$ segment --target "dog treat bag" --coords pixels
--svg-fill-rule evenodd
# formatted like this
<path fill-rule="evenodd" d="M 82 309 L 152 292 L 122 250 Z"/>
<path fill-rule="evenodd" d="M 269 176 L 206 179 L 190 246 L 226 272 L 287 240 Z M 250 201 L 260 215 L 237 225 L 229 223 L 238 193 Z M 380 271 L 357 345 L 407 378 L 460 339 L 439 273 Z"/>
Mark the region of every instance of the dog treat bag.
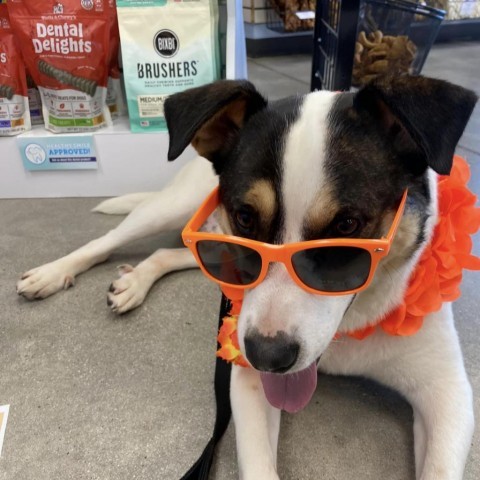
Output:
<path fill-rule="evenodd" d="M 9 0 L 8 7 L 13 29 L 18 38 L 27 67 L 40 92 L 46 128 L 56 133 L 71 132 L 92 131 L 111 123 L 110 113 L 106 105 L 106 99 L 109 65 L 110 9 L 107 0 Z"/>
<path fill-rule="evenodd" d="M 112 118 L 122 115 L 125 111 L 125 106 L 121 84 L 121 76 L 119 63 L 120 43 L 120 38 L 115 0 L 108 0 L 110 11 L 110 31 L 109 54 L 109 71 L 106 102 Z"/>
<path fill-rule="evenodd" d="M 19 134 L 30 129 L 31 125 L 28 103 L 28 98 L 25 67 L 19 51 L 18 44 L 15 38 L 11 27 L 6 4 L 1 3 L 0 6 L 0 136 L 7 136 Z"/>
<path fill-rule="evenodd" d="M 218 49 L 218 7 L 215 0 L 117 0 L 124 75 L 129 115 L 132 131 L 139 132 L 166 130 L 166 124 L 163 114 L 163 103 L 168 95 L 211 82 L 219 78 Z"/>

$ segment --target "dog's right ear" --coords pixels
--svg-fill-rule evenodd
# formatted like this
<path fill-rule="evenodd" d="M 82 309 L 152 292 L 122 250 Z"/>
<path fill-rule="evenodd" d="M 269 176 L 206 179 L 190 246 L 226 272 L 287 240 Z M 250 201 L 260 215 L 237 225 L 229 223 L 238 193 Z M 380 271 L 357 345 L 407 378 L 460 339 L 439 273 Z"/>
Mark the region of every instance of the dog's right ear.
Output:
<path fill-rule="evenodd" d="M 235 81 L 225 80 L 172 95 L 165 101 L 164 112 L 170 137 L 168 156 L 169 161 L 175 160 L 184 150 L 191 143 L 199 154 L 213 162 L 217 169 L 221 164 L 221 160 L 233 147 L 239 131 L 252 115 L 266 107 L 267 102 L 249 81 Z"/>
<path fill-rule="evenodd" d="M 451 170 L 454 152 L 477 101 L 477 95 L 472 91 L 445 81 L 426 77 L 406 75 L 377 80 L 363 87 L 356 95 L 354 101 L 354 108 L 361 113 L 368 112 L 392 144 L 403 157 L 408 168 L 417 175 L 423 173 L 427 165 L 441 175 L 448 175 Z"/>

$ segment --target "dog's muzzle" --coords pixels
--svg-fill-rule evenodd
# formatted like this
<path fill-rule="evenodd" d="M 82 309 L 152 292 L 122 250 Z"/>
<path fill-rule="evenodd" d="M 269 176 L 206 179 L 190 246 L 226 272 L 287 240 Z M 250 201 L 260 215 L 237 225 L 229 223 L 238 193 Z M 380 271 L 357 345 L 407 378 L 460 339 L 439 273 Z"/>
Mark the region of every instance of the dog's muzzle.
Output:
<path fill-rule="evenodd" d="M 316 388 L 317 380 L 317 361 L 313 362 L 310 366 L 303 370 L 292 373 L 286 373 L 296 364 L 300 351 L 300 345 L 295 339 L 284 332 L 279 332 L 273 337 L 267 337 L 262 335 L 257 331 L 245 337 L 245 349 L 246 357 L 254 368 L 260 371 L 260 375 L 266 399 L 273 407 L 293 413 L 303 409 L 309 402 Z"/>

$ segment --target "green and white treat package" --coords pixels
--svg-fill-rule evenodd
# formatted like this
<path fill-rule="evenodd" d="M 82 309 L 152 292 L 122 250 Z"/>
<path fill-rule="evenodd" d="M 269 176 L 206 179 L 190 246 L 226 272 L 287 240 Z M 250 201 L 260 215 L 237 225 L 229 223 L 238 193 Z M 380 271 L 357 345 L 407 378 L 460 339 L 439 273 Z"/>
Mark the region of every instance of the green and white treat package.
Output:
<path fill-rule="evenodd" d="M 145 132 L 166 131 L 166 125 L 163 112 L 163 103 L 168 96 L 174 93 L 206 84 L 219 79 L 220 73 L 218 39 L 218 9 L 217 0 L 117 0 L 117 7 L 121 41 L 124 76 L 131 130 L 135 132 Z"/>

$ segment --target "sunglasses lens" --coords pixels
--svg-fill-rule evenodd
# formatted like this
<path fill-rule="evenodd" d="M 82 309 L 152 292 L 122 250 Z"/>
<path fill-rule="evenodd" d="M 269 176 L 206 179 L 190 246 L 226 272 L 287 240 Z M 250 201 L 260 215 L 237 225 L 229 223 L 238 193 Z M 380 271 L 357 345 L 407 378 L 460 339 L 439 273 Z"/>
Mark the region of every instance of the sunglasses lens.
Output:
<path fill-rule="evenodd" d="M 367 280 L 370 272 L 371 264 L 371 256 L 368 251 L 360 248 L 352 247 L 325 247 L 323 248 L 315 248 L 303 250 L 296 253 L 292 256 L 292 263 L 295 271 L 300 280 L 309 287 L 320 291 L 329 292 L 339 292 L 353 290 L 362 286 Z"/>
<path fill-rule="evenodd" d="M 235 285 L 247 285 L 252 283 L 257 279 L 260 274 L 262 265 L 262 260 L 260 255 L 256 251 L 246 247 L 231 243 L 216 241 L 205 240 L 197 242 L 197 251 L 204 267 L 210 275 L 216 279 L 228 284 Z"/>

